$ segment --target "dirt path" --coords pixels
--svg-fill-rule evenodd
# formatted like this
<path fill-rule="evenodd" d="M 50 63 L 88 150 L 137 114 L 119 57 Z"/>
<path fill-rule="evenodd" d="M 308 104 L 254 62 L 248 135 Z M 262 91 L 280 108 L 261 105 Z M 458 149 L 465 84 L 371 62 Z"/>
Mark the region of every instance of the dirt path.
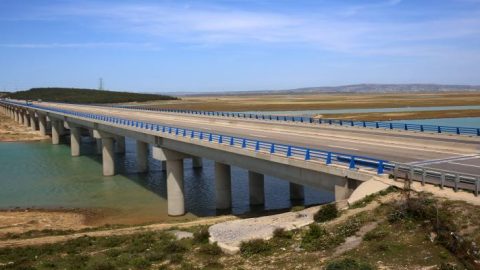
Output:
<path fill-rule="evenodd" d="M 0 248 L 15 247 L 19 247 L 37 245 L 50 244 L 62 242 L 86 236 L 93 237 L 103 237 L 117 235 L 127 235 L 144 232 L 164 230 L 172 228 L 183 228 L 202 225 L 209 225 L 234 219 L 237 218 L 233 216 L 219 216 L 221 217 L 208 218 L 187 222 L 179 223 L 157 224 L 133 227 L 117 229 L 105 230 L 88 232 L 76 233 L 68 235 L 54 236 L 49 236 L 36 238 L 13 240 L 0 241 Z"/>

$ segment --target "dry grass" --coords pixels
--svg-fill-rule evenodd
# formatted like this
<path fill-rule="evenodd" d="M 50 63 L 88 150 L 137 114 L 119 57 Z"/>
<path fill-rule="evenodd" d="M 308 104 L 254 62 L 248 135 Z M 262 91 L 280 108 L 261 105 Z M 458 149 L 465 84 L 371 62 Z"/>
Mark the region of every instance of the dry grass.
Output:
<path fill-rule="evenodd" d="M 449 92 L 447 93 L 391 93 L 387 94 L 383 93 L 348 93 L 336 94 L 332 93 L 318 94 L 292 95 L 253 95 L 231 96 L 211 96 L 183 97 L 182 100 L 172 101 L 147 102 L 142 104 L 149 105 L 159 108 L 202 110 L 221 111 L 251 111 L 260 110 L 265 111 L 288 110 L 340 109 L 369 108 L 417 107 L 446 106 L 480 105 L 480 92 Z"/>

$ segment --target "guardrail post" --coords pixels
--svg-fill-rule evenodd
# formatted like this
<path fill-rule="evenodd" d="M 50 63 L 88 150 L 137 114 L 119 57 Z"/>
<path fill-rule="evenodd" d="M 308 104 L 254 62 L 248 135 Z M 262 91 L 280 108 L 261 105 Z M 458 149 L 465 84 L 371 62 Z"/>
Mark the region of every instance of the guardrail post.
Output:
<path fill-rule="evenodd" d="M 175 130 L 175 135 L 178 136 L 179 134 L 179 130 L 177 127 Z"/>
<path fill-rule="evenodd" d="M 291 146 L 288 146 L 287 151 L 287 157 L 291 157 L 292 155 L 292 150 Z"/>
<path fill-rule="evenodd" d="M 420 125 L 420 131 L 423 132 L 424 132 L 424 126 L 422 125 Z"/>
<path fill-rule="evenodd" d="M 310 149 L 307 149 L 305 155 L 305 160 L 310 160 L 311 158 L 310 153 Z"/>
<path fill-rule="evenodd" d="M 191 136 L 190 136 L 192 140 L 194 137 L 194 133 L 195 135 L 194 130 L 191 130 Z"/>
<path fill-rule="evenodd" d="M 219 141 L 218 139 L 219 144 L 222 144 L 223 142 L 223 135 L 219 135 Z"/>
<path fill-rule="evenodd" d="M 378 130 L 379 126 L 379 123 L 377 122 L 375 122 L 375 126 Z"/>
<path fill-rule="evenodd" d="M 260 149 L 260 142 L 258 141 L 256 141 L 255 151 L 259 151 Z"/>
<path fill-rule="evenodd" d="M 204 131 L 201 131 L 199 137 L 200 141 L 201 139 L 202 141 L 204 136 L 202 135 L 204 135 L 203 132 Z"/>
<path fill-rule="evenodd" d="M 332 153 L 330 152 L 328 152 L 326 161 L 326 165 L 330 165 L 332 162 Z"/>
<path fill-rule="evenodd" d="M 397 181 L 398 179 L 398 170 L 399 170 L 397 165 L 395 164 L 394 163 L 393 173 L 394 181 Z"/>
<path fill-rule="evenodd" d="M 350 161 L 349 168 L 350 169 L 355 169 L 355 157 L 352 156 Z"/>
<path fill-rule="evenodd" d="M 213 136 L 210 132 L 209 136 L 209 140 L 208 138 L 209 142 L 211 142 L 213 141 Z"/>
<path fill-rule="evenodd" d="M 437 128 L 437 132 L 440 133 L 441 133 L 441 127 L 439 125 Z"/>
<path fill-rule="evenodd" d="M 456 129 L 456 134 L 459 135 L 460 134 L 460 130 L 458 126 Z"/>
<path fill-rule="evenodd" d="M 384 168 L 383 161 L 379 161 L 378 163 L 377 174 L 379 174 L 379 175 L 384 173 Z"/>
<path fill-rule="evenodd" d="M 477 136 L 480 136 L 480 128 L 478 128 L 477 131 Z"/>
<path fill-rule="evenodd" d="M 408 124 L 404 124 L 404 130 L 407 131 L 408 131 Z"/>
<path fill-rule="evenodd" d="M 275 144 L 272 143 L 271 145 L 270 152 L 271 154 L 275 153 Z"/>
<path fill-rule="evenodd" d="M 242 141 L 242 148 L 246 148 L 246 140 L 245 137 Z"/>
<path fill-rule="evenodd" d="M 183 137 L 186 137 L 186 129 L 184 129 L 183 132 Z"/>
<path fill-rule="evenodd" d="M 445 180 L 445 174 L 443 173 L 441 173 L 441 183 L 440 186 L 442 190 L 444 188 Z"/>
<path fill-rule="evenodd" d="M 230 140 L 230 146 L 233 146 L 234 144 L 234 137 L 231 137 Z"/>

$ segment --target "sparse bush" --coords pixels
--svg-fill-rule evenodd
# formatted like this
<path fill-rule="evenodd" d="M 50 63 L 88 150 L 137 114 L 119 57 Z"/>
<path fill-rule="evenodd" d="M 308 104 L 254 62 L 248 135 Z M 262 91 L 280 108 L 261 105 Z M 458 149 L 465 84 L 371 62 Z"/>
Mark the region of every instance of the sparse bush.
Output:
<path fill-rule="evenodd" d="M 338 260 L 327 263 L 326 270 L 371 270 L 376 269 L 376 268 L 367 263 L 358 261 L 350 258 L 346 258 Z"/>
<path fill-rule="evenodd" d="M 363 240 L 367 241 L 380 240 L 384 239 L 387 235 L 388 233 L 385 231 L 380 229 L 377 229 L 370 231 L 365 234 L 363 238 Z"/>
<path fill-rule="evenodd" d="M 203 227 L 193 233 L 193 238 L 195 242 L 204 244 L 207 243 L 208 243 L 210 235 L 208 231 L 208 227 Z"/>
<path fill-rule="evenodd" d="M 293 232 L 289 231 L 287 231 L 283 228 L 276 228 L 273 232 L 273 236 L 274 238 L 291 239 L 293 236 Z"/>
<path fill-rule="evenodd" d="M 212 244 L 205 244 L 200 246 L 199 252 L 202 254 L 208 255 L 212 255 L 213 256 L 222 254 L 222 250 L 220 248 L 217 244 L 218 243 L 214 243 Z"/>
<path fill-rule="evenodd" d="M 240 251 L 243 256 L 249 257 L 258 254 L 266 254 L 270 252 L 271 252 L 272 248 L 271 244 L 269 242 L 262 239 L 256 239 L 245 242 L 242 242 L 240 246 Z"/>
<path fill-rule="evenodd" d="M 187 249 L 184 245 L 177 241 L 172 241 L 168 243 L 163 247 L 163 251 L 168 254 L 177 253 L 182 253 L 186 251 L 187 251 Z"/>
<path fill-rule="evenodd" d="M 324 222 L 337 218 L 339 215 L 338 209 L 334 203 L 332 204 L 328 204 L 321 207 L 318 212 L 314 214 L 314 220 L 317 222 Z"/>

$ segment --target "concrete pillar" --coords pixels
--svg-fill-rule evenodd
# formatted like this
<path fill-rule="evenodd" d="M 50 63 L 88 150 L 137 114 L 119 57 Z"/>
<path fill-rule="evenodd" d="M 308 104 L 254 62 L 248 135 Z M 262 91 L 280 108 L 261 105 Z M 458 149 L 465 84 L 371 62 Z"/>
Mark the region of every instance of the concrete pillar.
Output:
<path fill-rule="evenodd" d="M 35 114 L 34 112 L 30 112 L 30 123 L 31 129 L 32 131 L 36 131 L 37 130 L 37 126 L 36 121 Z"/>
<path fill-rule="evenodd" d="M 161 161 L 161 163 L 162 171 L 166 171 L 167 169 L 166 161 Z"/>
<path fill-rule="evenodd" d="M 117 136 L 115 137 L 116 147 L 116 153 L 120 153 L 121 154 L 125 153 L 125 137 L 123 136 Z"/>
<path fill-rule="evenodd" d="M 17 111 L 19 120 L 18 123 L 23 125 L 24 123 L 24 113 L 20 111 L 18 113 Z"/>
<path fill-rule="evenodd" d="M 264 188 L 264 175 L 262 174 L 251 171 L 248 172 L 249 180 L 249 192 L 250 204 L 253 205 L 263 205 L 265 201 Z"/>
<path fill-rule="evenodd" d="M 39 129 L 40 133 L 42 136 L 46 136 L 47 123 L 46 122 L 46 116 L 41 114 L 38 115 Z"/>
<path fill-rule="evenodd" d="M 19 113 L 16 111 L 12 111 L 11 117 L 12 115 L 13 117 L 13 118 L 15 122 L 19 122 Z"/>
<path fill-rule="evenodd" d="M 334 188 L 335 196 L 335 200 L 338 201 L 348 199 L 353 192 L 361 183 L 362 182 L 351 179 L 349 179 L 342 177 L 337 177 L 336 183 Z"/>
<path fill-rule="evenodd" d="M 201 157 L 192 157 L 192 167 L 195 168 L 202 168 L 203 166 L 203 161 Z"/>
<path fill-rule="evenodd" d="M 178 160 L 166 160 L 167 174 L 167 186 L 168 208 L 168 215 L 173 216 L 177 216 L 184 215 L 185 213 L 184 184 L 183 186 L 184 175 L 183 158 Z"/>
<path fill-rule="evenodd" d="M 55 120 L 51 120 L 52 131 L 51 136 L 52 134 L 52 144 L 57 145 L 59 144 L 60 137 L 59 130 L 58 125 L 59 127 L 59 122 Z"/>
<path fill-rule="evenodd" d="M 148 143 L 142 142 L 144 141 L 138 141 L 137 139 L 136 146 L 137 168 L 138 172 L 146 172 L 148 168 Z"/>
<path fill-rule="evenodd" d="M 101 138 L 102 146 L 102 153 L 103 171 L 103 175 L 106 176 L 111 176 L 115 175 L 115 171 L 114 150 L 114 142 L 113 138 L 109 137 L 103 137 Z"/>
<path fill-rule="evenodd" d="M 70 129 L 71 149 L 71 156 L 75 157 L 80 155 L 81 134 L 80 128 L 76 126 L 70 125 Z"/>
<path fill-rule="evenodd" d="M 100 139 L 96 139 L 96 152 L 98 155 L 102 154 L 102 140 Z"/>
<path fill-rule="evenodd" d="M 215 179 L 216 201 L 216 209 L 227 209 L 231 208 L 232 201 L 231 190 L 231 174 L 230 165 L 225 164 L 217 162 L 215 162 Z"/>
<path fill-rule="evenodd" d="M 294 183 L 290 182 L 290 199 L 293 200 L 303 200 L 304 198 L 304 187 L 301 185 Z"/>
<path fill-rule="evenodd" d="M 30 125 L 30 119 L 28 114 L 26 113 L 28 112 L 24 112 L 23 115 L 24 121 L 23 119 L 23 124 L 27 127 L 31 126 Z"/>

